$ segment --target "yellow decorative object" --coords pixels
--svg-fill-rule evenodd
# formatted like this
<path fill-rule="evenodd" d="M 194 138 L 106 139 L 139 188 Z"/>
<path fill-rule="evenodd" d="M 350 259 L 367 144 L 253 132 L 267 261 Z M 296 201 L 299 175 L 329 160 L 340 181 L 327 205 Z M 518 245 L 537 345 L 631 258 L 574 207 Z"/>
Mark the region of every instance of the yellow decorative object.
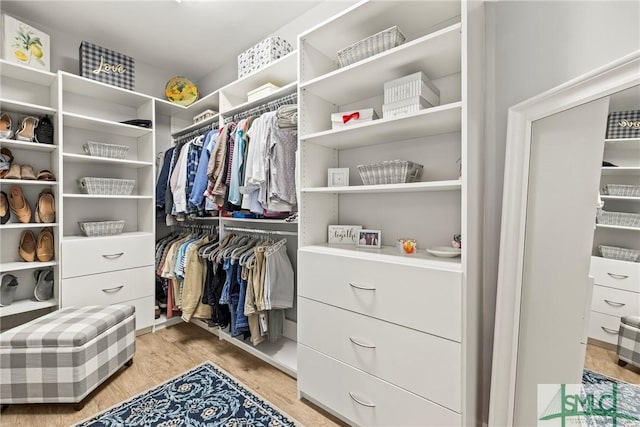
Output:
<path fill-rule="evenodd" d="M 184 106 L 192 105 L 198 98 L 198 90 L 195 84 L 188 79 L 184 77 L 177 76 L 170 79 L 165 87 L 165 97 L 171 102 Z"/>

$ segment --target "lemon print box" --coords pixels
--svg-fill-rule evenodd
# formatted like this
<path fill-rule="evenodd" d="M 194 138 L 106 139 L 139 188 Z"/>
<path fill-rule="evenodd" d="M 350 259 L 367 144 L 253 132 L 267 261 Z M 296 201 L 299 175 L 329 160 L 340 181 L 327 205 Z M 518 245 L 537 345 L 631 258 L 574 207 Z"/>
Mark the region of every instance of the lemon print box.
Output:
<path fill-rule="evenodd" d="M 168 100 L 174 103 L 185 106 L 191 105 L 193 103 L 198 99 L 198 90 L 195 84 L 193 83 L 185 77 L 174 77 L 166 84 L 165 91 L 165 95 Z"/>

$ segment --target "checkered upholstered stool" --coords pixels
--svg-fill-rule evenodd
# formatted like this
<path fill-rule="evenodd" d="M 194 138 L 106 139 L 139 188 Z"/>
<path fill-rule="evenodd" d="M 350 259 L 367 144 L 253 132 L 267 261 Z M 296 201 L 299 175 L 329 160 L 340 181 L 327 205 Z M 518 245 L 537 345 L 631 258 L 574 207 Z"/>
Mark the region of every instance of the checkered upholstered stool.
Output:
<path fill-rule="evenodd" d="M 618 363 L 620 366 L 624 366 L 628 363 L 636 367 L 640 367 L 640 316 L 626 316 L 621 319 L 619 331 L 617 347 Z"/>
<path fill-rule="evenodd" d="M 88 394 L 125 364 L 130 367 L 135 349 L 135 307 L 126 305 L 67 308 L 56 311 L 0 334 L 0 401 L 2 405 L 17 403 L 77 403 L 76 409 L 82 409 L 82 401 Z"/>

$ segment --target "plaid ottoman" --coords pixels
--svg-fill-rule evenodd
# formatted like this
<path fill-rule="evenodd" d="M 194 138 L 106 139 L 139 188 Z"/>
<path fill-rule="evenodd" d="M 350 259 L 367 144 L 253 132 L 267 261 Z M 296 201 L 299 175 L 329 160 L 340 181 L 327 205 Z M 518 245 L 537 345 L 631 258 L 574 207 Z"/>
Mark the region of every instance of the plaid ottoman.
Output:
<path fill-rule="evenodd" d="M 0 334 L 0 404 L 22 403 L 76 402 L 79 410 L 82 406 L 81 401 L 93 390 L 125 364 L 130 365 L 135 349 L 135 307 L 126 305 L 71 307 L 56 311 Z"/>
<path fill-rule="evenodd" d="M 628 363 L 637 367 L 640 367 L 640 316 L 626 316 L 622 317 L 620 326 L 617 347 L 618 363 L 620 366 L 624 366 Z"/>

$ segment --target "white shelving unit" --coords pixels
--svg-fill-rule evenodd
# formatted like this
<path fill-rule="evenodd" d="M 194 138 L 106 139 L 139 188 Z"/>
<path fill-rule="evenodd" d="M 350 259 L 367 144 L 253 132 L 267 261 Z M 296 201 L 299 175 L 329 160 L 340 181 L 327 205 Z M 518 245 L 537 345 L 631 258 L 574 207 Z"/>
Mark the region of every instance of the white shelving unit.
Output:
<path fill-rule="evenodd" d="M 300 179 L 301 187 L 298 282 L 298 306 L 305 307 L 298 320 L 298 393 L 352 425 L 475 425 L 478 421 L 480 368 L 477 362 L 481 349 L 476 327 L 480 320 L 480 290 L 482 131 L 471 126 L 482 118 L 482 23 L 472 18 L 482 6 L 461 2 L 361 2 L 339 15 L 299 36 Z M 440 105 L 400 117 L 384 118 L 332 130 L 330 114 L 371 107 L 382 117 L 383 83 L 421 71 L 440 89 Z M 419 183 L 363 185 L 356 166 L 396 159 L 409 160 L 425 166 Z M 395 25 L 407 36 L 404 44 L 339 69 L 336 51 Z M 343 224 L 382 231 L 382 247 L 377 249 L 327 243 L 327 226 Z M 426 253 L 425 247 L 450 246 L 455 233 L 464 238 L 461 258 L 437 258 Z M 349 168 L 349 187 L 327 187 L 327 168 Z M 399 238 L 416 238 L 419 250 L 415 255 L 401 254 L 395 245 Z M 433 305 L 412 310 L 394 299 L 407 294 Z M 323 333 L 314 325 L 318 317 L 344 320 L 326 327 L 336 333 Z M 447 383 L 451 393 L 426 386 L 430 383 Z M 421 361 L 414 367 L 406 353 L 413 353 Z M 395 397 L 409 406 L 392 404 Z M 375 411 L 360 405 L 376 404 Z M 408 360 L 407 365 L 398 365 L 397 360 Z"/>
<path fill-rule="evenodd" d="M 31 223 L 23 224 L 18 222 L 12 212 L 10 222 L 0 225 L 0 272 L 15 275 L 18 282 L 14 301 L 11 305 L 0 308 L 0 324 L 7 328 L 57 308 L 59 299 L 59 282 L 58 269 L 60 257 L 59 244 L 61 237 L 59 223 L 48 224 L 36 223 L 34 213 L 40 190 L 49 189 L 54 195 L 56 206 L 56 216 L 59 221 L 60 186 L 58 182 L 4 179 L 0 183 L 0 189 L 8 194 L 14 186 L 20 186 L 32 212 Z M 22 119 L 27 116 L 39 118 L 48 115 L 55 122 L 58 115 L 58 94 L 59 84 L 56 74 L 42 71 L 0 60 L 0 109 L 12 118 L 14 131 L 18 128 Z M 14 157 L 14 163 L 31 165 L 36 175 L 43 169 L 49 170 L 59 179 L 60 175 L 58 147 L 60 139 L 56 129 L 53 145 L 4 138 L 0 139 L 0 147 L 9 149 Z M 52 229 L 54 237 L 54 259 L 47 262 L 22 262 L 17 253 L 22 232 L 30 231 L 37 237 L 40 229 L 47 227 Z M 55 285 L 53 298 L 45 302 L 33 301 L 35 284 L 34 271 L 39 268 L 54 268 Z"/>

